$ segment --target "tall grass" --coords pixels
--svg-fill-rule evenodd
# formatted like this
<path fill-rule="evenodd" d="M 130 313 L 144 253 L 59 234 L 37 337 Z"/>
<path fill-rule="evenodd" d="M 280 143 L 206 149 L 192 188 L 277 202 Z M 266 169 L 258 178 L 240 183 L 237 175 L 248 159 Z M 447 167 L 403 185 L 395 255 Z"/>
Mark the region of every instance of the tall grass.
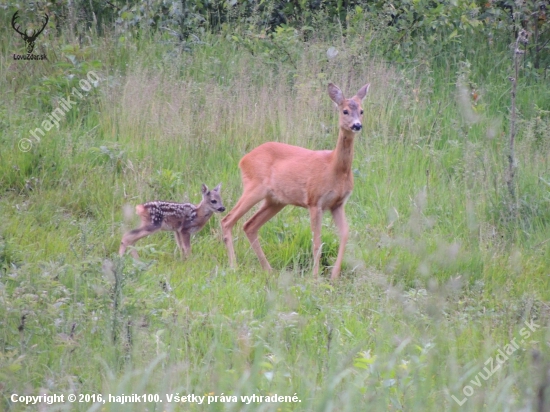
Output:
<path fill-rule="evenodd" d="M 359 410 L 535 410 L 544 399 L 544 372 L 547 368 L 549 188 L 547 116 L 548 91 L 542 87 L 521 87 L 517 102 L 524 112 L 518 142 L 518 193 L 521 204 L 519 221 L 507 219 L 504 154 L 508 97 L 501 76 L 480 77 L 475 64 L 448 67 L 397 67 L 365 52 L 357 54 L 356 43 L 314 40 L 293 49 L 294 65 L 263 55 L 255 56 L 221 36 L 206 37 L 191 53 L 174 51 L 170 46 L 145 39 L 138 47 L 97 42 L 78 50 L 76 64 L 67 69 L 61 64 L 73 48 L 52 58 L 51 65 L 14 67 L 7 52 L 12 44 L 3 45 L 1 87 L 7 94 L 0 107 L 2 129 L 0 156 L 1 211 L 0 234 L 0 404 L 6 410 L 26 410 L 23 405 L 10 402 L 10 394 L 73 393 L 133 394 L 138 393 L 217 395 L 295 395 L 301 403 L 180 405 L 171 404 L 95 405 L 92 410 L 354 411 Z M 223 202 L 230 208 L 242 193 L 237 161 L 258 144 L 274 140 L 316 149 L 333 149 L 337 135 L 337 118 L 325 88 L 329 80 L 351 95 L 368 80 L 372 89 L 365 102 L 364 129 L 355 142 L 355 190 L 346 208 L 352 233 L 341 280 L 332 286 L 325 278 L 312 279 L 308 212 L 288 207 L 260 230 L 261 241 L 276 273 L 264 274 L 239 227 L 235 229 L 238 270 L 230 271 L 216 216 L 193 240 L 193 256 L 180 262 L 171 234 L 159 234 L 138 242 L 142 263 L 115 256 L 122 232 L 136 222 L 123 209 L 151 199 L 198 202 L 201 183 L 222 185 Z M 66 73 L 82 76 L 90 69 L 82 63 L 98 60 L 101 80 L 66 121 L 23 154 L 16 144 L 42 121 L 71 86 Z M 451 397 L 464 398 L 463 389 L 501 348 L 517 337 L 528 319 L 541 325 L 502 366 L 502 370 L 479 385 L 461 408 Z M 323 226 L 324 264 L 332 265 L 338 245 L 328 215 Z M 460 99 L 459 76 L 477 84 L 483 95 L 478 103 Z M 90 403 L 74 404 L 61 408 L 88 411 Z M 328 60 L 326 49 L 337 46 L 339 55 Z"/>

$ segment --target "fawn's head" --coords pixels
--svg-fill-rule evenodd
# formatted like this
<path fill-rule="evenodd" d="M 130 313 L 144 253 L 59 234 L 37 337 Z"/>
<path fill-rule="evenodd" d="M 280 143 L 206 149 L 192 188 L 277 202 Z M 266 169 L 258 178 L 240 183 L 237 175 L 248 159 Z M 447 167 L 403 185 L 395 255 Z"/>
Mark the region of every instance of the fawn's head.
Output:
<path fill-rule="evenodd" d="M 203 202 L 210 211 L 217 212 L 224 212 L 225 208 L 222 202 L 220 193 L 221 183 L 211 190 L 207 189 L 209 188 L 204 184 L 202 184 L 202 194 Z"/>
<path fill-rule="evenodd" d="M 362 122 L 363 110 L 361 104 L 368 91 L 370 84 L 364 85 L 353 98 L 346 99 L 340 89 L 331 82 L 328 86 L 328 92 L 331 99 L 337 104 L 339 112 L 339 127 L 345 130 L 355 132 L 359 132 L 362 128 Z"/>

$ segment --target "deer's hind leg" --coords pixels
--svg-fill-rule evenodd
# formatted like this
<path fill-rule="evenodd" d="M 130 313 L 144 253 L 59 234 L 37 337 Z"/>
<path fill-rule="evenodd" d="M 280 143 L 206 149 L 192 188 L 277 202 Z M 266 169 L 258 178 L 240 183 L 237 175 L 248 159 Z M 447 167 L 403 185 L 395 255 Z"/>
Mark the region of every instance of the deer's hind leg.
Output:
<path fill-rule="evenodd" d="M 267 194 L 266 189 L 260 186 L 249 186 L 247 189 L 246 185 L 242 195 L 234 207 L 221 221 L 223 235 L 223 239 L 227 249 L 231 268 L 236 266 L 236 256 L 234 250 L 232 235 L 232 229 L 236 222 L 255 205 L 263 199 L 264 199 Z"/>
<path fill-rule="evenodd" d="M 252 248 L 256 254 L 260 262 L 263 269 L 270 272 L 272 269 L 260 245 L 258 237 L 258 232 L 261 227 L 281 210 L 286 206 L 283 204 L 273 203 L 266 199 L 258 211 L 244 224 L 243 228 L 248 238 Z"/>
<path fill-rule="evenodd" d="M 149 235 L 153 234 L 161 229 L 161 225 L 148 224 L 139 228 L 130 231 L 125 234 L 122 239 L 119 251 L 120 256 L 124 255 L 127 247 L 134 245 L 138 240 Z M 132 248 L 130 252 L 135 259 L 140 259 L 136 250 Z"/>

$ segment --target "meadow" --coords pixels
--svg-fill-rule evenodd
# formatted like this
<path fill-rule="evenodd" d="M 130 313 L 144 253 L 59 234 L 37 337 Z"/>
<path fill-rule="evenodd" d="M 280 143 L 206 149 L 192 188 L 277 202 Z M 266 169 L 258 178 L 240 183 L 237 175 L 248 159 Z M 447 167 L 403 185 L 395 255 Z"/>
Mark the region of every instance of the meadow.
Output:
<path fill-rule="evenodd" d="M 506 183 L 512 58 L 506 46 L 497 50 L 477 39 L 469 53 L 409 64 L 393 64 L 376 53 L 374 33 L 299 41 L 288 35 L 281 53 L 269 53 L 247 48 L 230 33 L 202 34 L 201 41 L 184 50 L 160 35 L 127 40 L 89 35 L 78 43 L 52 33 L 41 39 L 48 61 L 14 61 L 12 55 L 23 43 L 5 24 L 0 45 L 0 217 L 0 410 L 155 411 L 550 411 L 548 325 L 550 318 L 550 91 L 548 79 L 518 78 L 515 198 L 510 195 Z M 279 141 L 314 149 L 333 149 L 338 134 L 337 114 L 327 92 L 328 81 L 337 84 L 348 97 L 368 81 L 371 85 L 364 104 L 363 130 L 356 136 L 354 164 L 355 188 L 346 208 L 351 233 L 339 281 L 329 282 L 330 268 L 336 256 L 339 241 L 329 215 L 323 222 L 323 271 L 316 280 L 311 275 L 311 235 L 307 210 L 287 207 L 260 230 L 261 243 L 275 272 L 264 273 L 242 230 L 243 218 L 233 230 L 239 268 L 230 269 L 217 215 L 192 239 L 193 255 L 182 261 L 171 233 L 155 234 L 136 243 L 142 261 L 116 254 L 123 232 L 137 226 L 134 205 L 151 200 L 199 202 L 202 182 L 212 187 L 221 182 L 223 203 L 230 210 L 242 193 L 238 159 L 265 141 Z M 157 394 L 164 402 L 104 403 L 83 397 L 84 402 L 31 406 L 12 401 L 12 394 L 114 395 Z M 55 127 L 36 138 L 31 134 L 71 95 L 74 102 Z M 213 402 L 168 402 L 166 395 L 213 397 Z M 292 402 L 245 401 L 251 395 L 294 397 Z"/>

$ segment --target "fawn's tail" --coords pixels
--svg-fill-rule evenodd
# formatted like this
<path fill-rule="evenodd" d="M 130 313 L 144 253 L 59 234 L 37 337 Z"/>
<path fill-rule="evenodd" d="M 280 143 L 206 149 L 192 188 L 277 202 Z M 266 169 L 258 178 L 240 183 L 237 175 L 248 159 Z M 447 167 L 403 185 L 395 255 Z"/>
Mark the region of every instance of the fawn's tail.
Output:
<path fill-rule="evenodd" d="M 136 214 L 140 216 L 145 217 L 148 215 L 147 210 L 142 204 L 140 204 L 136 206 Z"/>

